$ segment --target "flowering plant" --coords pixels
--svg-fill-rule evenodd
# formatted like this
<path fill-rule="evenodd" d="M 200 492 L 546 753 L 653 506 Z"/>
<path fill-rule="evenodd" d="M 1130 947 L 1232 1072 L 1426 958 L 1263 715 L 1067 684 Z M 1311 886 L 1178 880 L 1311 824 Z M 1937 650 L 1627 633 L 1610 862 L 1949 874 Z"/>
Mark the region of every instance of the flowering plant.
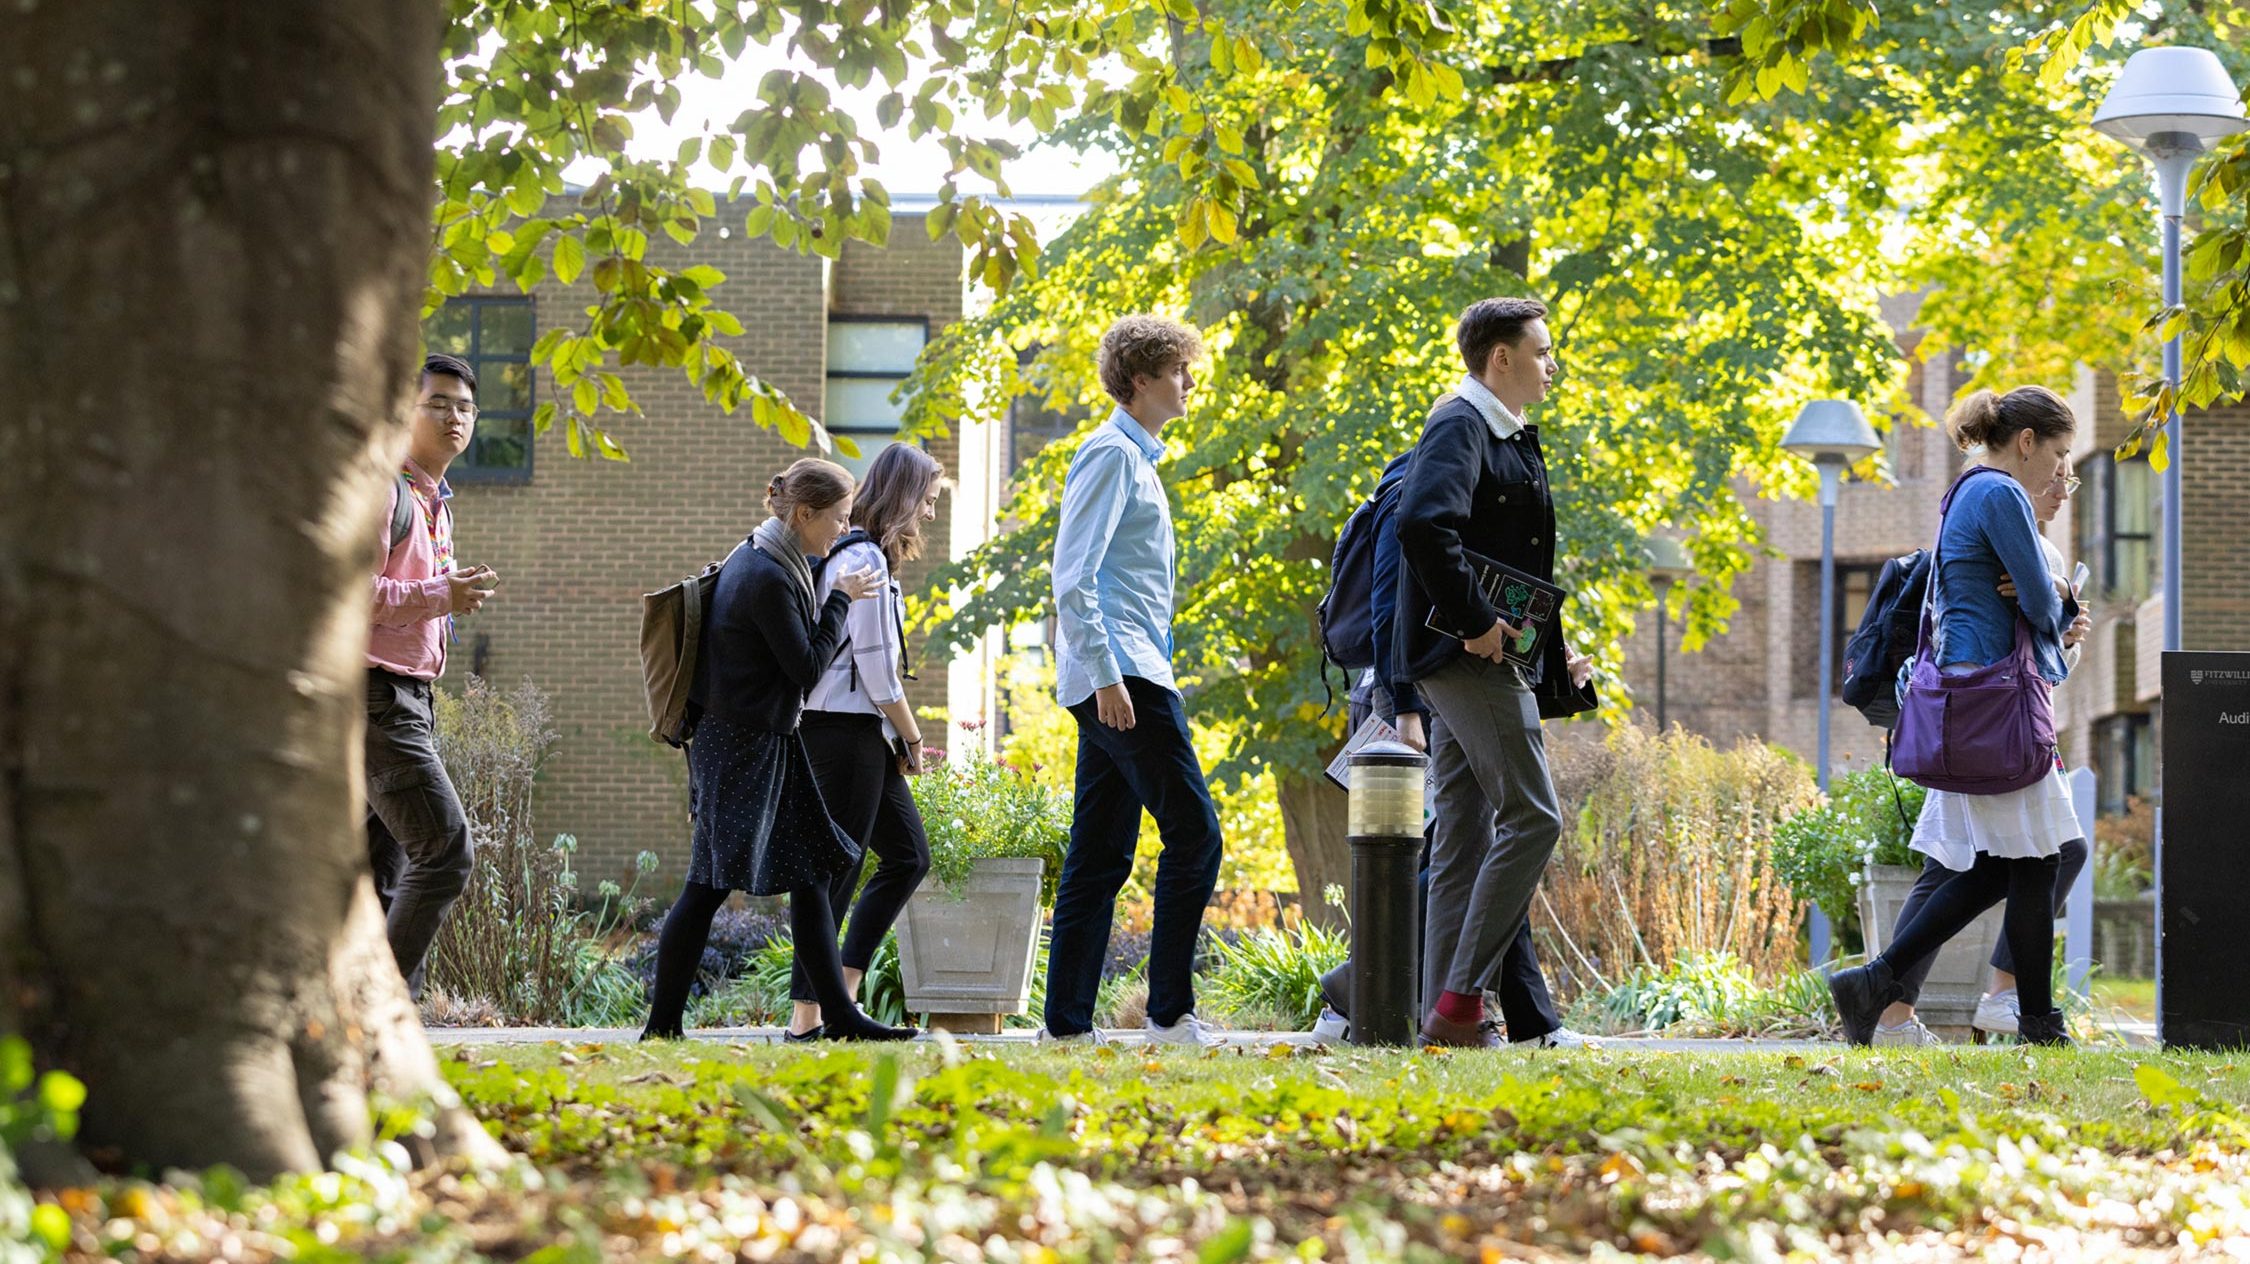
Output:
<path fill-rule="evenodd" d="M 948 759 L 942 751 L 930 751 L 931 769 L 911 782 L 928 838 L 934 877 L 946 891 L 958 894 L 978 859 L 1011 857 L 1044 859 L 1041 906 L 1051 906 L 1069 836 L 1071 809 L 1066 797 L 1035 782 L 1032 769 L 996 762 L 979 748 L 964 758 Z"/>
<path fill-rule="evenodd" d="M 1867 865 L 1913 865 L 1919 862 L 1910 849 L 1912 822 L 1918 816 L 1927 791 L 1879 766 L 1833 778 L 1826 803 L 1794 814 L 1775 831 L 1773 849 L 1776 867 L 1798 896 L 1816 903 L 1839 925 L 1856 920 L 1857 892 Z"/>

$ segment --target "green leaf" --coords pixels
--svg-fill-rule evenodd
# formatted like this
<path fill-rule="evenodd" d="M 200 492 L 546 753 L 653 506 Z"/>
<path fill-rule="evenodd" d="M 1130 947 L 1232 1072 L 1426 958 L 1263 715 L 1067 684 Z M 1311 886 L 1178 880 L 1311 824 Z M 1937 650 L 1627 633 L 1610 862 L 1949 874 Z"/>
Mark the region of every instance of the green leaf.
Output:
<path fill-rule="evenodd" d="M 556 238 L 552 254 L 552 261 L 556 279 L 564 285 L 573 284 L 583 271 L 585 263 L 585 248 L 579 236 L 566 233 Z"/>
<path fill-rule="evenodd" d="M 40 1077 L 37 1099 L 43 1108 L 55 1115 L 66 1116 L 74 1115 L 86 1101 L 87 1091 L 82 1082 L 67 1073 L 50 1071 Z"/>
<path fill-rule="evenodd" d="M 1255 1241 L 1254 1225 L 1250 1219 L 1241 1217 L 1230 1217 L 1225 1226 L 1203 1243 L 1198 1252 L 1198 1264 L 1232 1264 L 1250 1257 Z"/>
<path fill-rule="evenodd" d="M 1218 202 L 1206 203 L 1206 217 L 1211 238 L 1222 245 L 1232 245 L 1236 240 L 1238 224 L 1236 213 L 1230 208 Z"/>
<path fill-rule="evenodd" d="M 590 378 L 582 378 L 572 385 L 572 397 L 574 406 L 580 414 L 591 415 L 598 408 L 600 401 L 600 390 L 595 380 Z"/>

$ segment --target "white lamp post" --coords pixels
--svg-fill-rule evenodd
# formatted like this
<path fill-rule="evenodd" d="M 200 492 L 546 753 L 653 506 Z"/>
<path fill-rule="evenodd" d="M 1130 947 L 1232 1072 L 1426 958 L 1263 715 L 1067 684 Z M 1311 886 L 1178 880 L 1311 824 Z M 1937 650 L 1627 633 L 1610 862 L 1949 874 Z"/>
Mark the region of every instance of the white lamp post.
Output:
<path fill-rule="evenodd" d="M 1830 737 L 1835 629 L 1834 584 L 1834 526 L 1840 476 L 1848 466 L 1876 451 L 1881 446 L 1859 407 L 1848 400 L 1814 400 L 1805 405 L 1782 441 L 1781 448 L 1811 462 L 1819 473 L 1822 516 L 1821 591 L 1821 629 L 1818 672 L 1818 757 L 1816 767 L 1819 788 L 1826 793 L 1830 779 Z M 1828 959 L 1830 934 L 1827 919 L 1816 906 L 1811 914 L 1812 958 L 1816 966 Z"/>
<path fill-rule="evenodd" d="M 2163 298 L 2168 309 L 2182 302 L 2181 232 L 2187 182 L 2194 163 L 2213 143 L 2248 127 L 2238 89 L 2215 54 L 2200 48 L 2160 47 L 2135 52 L 2095 114 L 2093 127 L 2149 155 L 2157 173 L 2163 240 Z M 2182 539 L 2184 496 L 2182 422 L 2176 399 L 2183 375 L 2181 339 L 2176 335 L 2164 343 L 2164 374 L 2175 395 L 2166 423 L 2168 464 L 2163 476 L 2164 524 L 2163 535 L 2164 651 L 2181 651 L 2185 592 Z M 2162 926 L 2164 833 L 2168 776 L 2161 770 L 2154 836 L 2159 917 L 2157 952 L 2159 1035 L 2165 1006 Z"/>
<path fill-rule="evenodd" d="M 2246 123 L 2239 92 L 2215 54 L 2202 48 L 2160 47 L 2135 52 L 2094 116 L 2093 127 L 2149 155 L 2157 173 L 2163 233 L 2163 299 L 2168 308 L 2182 302 L 2181 228 L 2188 175 L 2197 158 L 2221 138 L 2244 130 Z M 2176 403 L 2166 420 L 2169 465 L 2164 473 L 2163 577 L 2165 592 L 2163 649 L 2180 650 L 2184 591 L 2182 564 L 2182 421 Z M 2176 393 L 2182 380 L 2182 346 L 2177 335 L 2164 344 L 2164 373 Z"/>

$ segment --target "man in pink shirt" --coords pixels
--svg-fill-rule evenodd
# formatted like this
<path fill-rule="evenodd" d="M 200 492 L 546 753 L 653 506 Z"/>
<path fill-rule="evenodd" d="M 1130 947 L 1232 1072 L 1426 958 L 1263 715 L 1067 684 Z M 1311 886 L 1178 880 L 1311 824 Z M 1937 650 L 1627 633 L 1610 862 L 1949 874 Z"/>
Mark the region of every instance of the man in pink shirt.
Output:
<path fill-rule="evenodd" d="M 476 418 L 475 375 L 465 361 L 435 353 L 422 366 L 408 459 L 394 481 L 373 589 L 373 623 L 368 656 L 366 755 L 369 853 L 394 955 L 415 996 L 421 994 L 425 959 L 446 913 L 471 873 L 472 843 L 463 805 L 436 750 L 432 690 L 444 667 L 453 618 L 479 609 L 498 582 L 490 567 L 457 568 L 452 555 L 452 518 L 444 473 L 470 442 Z M 401 514 L 400 495 L 412 501 Z"/>

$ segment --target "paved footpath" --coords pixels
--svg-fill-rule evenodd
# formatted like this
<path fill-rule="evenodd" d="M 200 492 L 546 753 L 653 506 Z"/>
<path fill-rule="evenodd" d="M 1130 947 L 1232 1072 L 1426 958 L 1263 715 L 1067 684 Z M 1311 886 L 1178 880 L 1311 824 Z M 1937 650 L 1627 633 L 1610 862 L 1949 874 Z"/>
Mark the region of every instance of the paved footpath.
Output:
<path fill-rule="evenodd" d="M 632 1028 L 432 1028 L 427 1031 L 436 1045 L 490 1046 L 550 1043 L 632 1043 L 640 1034 Z M 1604 1050 L 1644 1052 L 1771 1052 L 1844 1047 L 1836 1042 L 1775 1039 L 1678 1039 L 1647 1037 L 1603 1038 L 1597 1042 Z M 778 1027 L 727 1027 L 695 1030 L 690 1038 L 721 1043 L 779 1044 L 783 1029 Z M 1226 1046 L 1261 1049 L 1277 1045 L 1309 1047 L 1317 1044 L 1309 1034 L 1300 1032 L 1225 1032 Z M 992 1035 L 962 1035 L 952 1037 L 961 1044 L 1037 1048 L 1034 1032 L 1024 1030 Z M 1141 1031 L 1119 1029 L 1102 1032 L 1105 1043 L 1135 1047 L 1147 1043 Z"/>
<path fill-rule="evenodd" d="M 428 1027 L 432 1043 L 443 1046 L 495 1046 L 553 1043 L 592 1044 L 634 1043 L 640 1033 L 632 1028 L 494 1028 Z M 1843 1043 L 1829 1040 L 1736 1038 L 1709 1039 L 1628 1036 L 1599 1038 L 1596 1042 L 1605 1052 L 1732 1053 L 1842 1050 Z M 698 1029 L 690 1034 L 692 1039 L 720 1043 L 779 1044 L 784 1029 L 770 1026 Z M 1264 1048 L 1279 1045 L 1311 1047 L 1317 1044 L 1307 1032 L 1224 1032 L 1227 1047 Z M 1031 1048 L 1037 1045 L 1033 1031 L 1014 1030 L 995 1035 L 960 1035 L 951 1037 L 961 1044 Z M 2155 1043 L 2153 1024 L 2114 1024 L 2111 1029 L 2131 1047 L 2152 1047 Z M 1105 1043 L 1131 1047 L 1147 1043 L 1140 1030 L 1113 1029 L 1102 1032 Z M 1963 1044 L 1952 1047 L 1970 1050 L 1978 1046 Z"/>

